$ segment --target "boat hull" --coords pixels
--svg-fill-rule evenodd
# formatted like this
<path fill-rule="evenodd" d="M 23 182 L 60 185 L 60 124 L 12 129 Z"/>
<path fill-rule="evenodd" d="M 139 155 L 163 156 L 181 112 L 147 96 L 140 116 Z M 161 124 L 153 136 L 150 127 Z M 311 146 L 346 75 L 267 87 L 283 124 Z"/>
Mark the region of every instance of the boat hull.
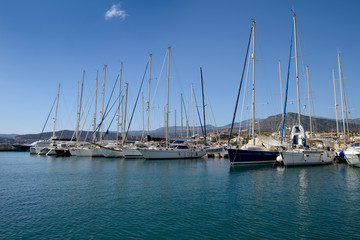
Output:
<path fill-rule="evenodd" d="M 124 156 L 124 154 L 122 150 L 120 149 L 101 148 L 102 153 L 104 157 L 109 158 L 123 158 Z"/>
<path fill-rule="evenodd" d="M 283 161 L 284 166 L 302 166 L 319 165 L 323 165 L 332 164 L 335 157 L 335 156 L 332 152 L 326 151 L 285 151 L 280 153 Z"/>
<path fill-rule="evenodd" d="M 154 159 L 155 160 L 162 160 L 181 159 L 201 158 L 202 157 L 207 153 L 203 150 L 191 150 L 171 149 L 139 149 L 139 150 L 145 159 L 150 160 Z"/>
<path fill-rule="evenodd" d="M 70 149 L 56 149 L 55 152 L 56 152 L 56 156 L 61 157 L 66 157 L 71 156 L 71 154 L 69 150 Z"/>
<path fill-rule="evenodd" d="M 272 163 L 272 164 L 276 162 L 276 159 L 279 154 L 279 153 L 275 151 L 255 150 L 234 149 L 228 149 L 229 159 L 230 159 L 230 163 L 234 165 L 247 164 L 261 164 Z"/>
<path fill-rule="evenodd" d="M 348 148 L 344 153 L 345 155 L 345 159 L 348 164 L 349 165 L 355 167 L 360 167 L 360 151 L 356 149 L 352 148 Z"/>
<path fill-rule="evenodd" d="M 131 159 L 142 158 L 144 157 L 141 152 L 137 149 L 125 148 L 123 148 L 124 156 L 127 159 Z"/>
<path fill-rule="evenodd" d="M 18 144 L 14 144 L 16 145 L 12 145 L 17 151 L 24 152 L 29 152 L 30 150 L 31 145 L 30 147 L 30 145 Z"/>
<path fill-rule="evenodd" d="M 72 156 L 83 157 L 102 157 L 104 156 L 100 148 L 78 148 L 74 149 L 70 149 L 70 152 Z"/>

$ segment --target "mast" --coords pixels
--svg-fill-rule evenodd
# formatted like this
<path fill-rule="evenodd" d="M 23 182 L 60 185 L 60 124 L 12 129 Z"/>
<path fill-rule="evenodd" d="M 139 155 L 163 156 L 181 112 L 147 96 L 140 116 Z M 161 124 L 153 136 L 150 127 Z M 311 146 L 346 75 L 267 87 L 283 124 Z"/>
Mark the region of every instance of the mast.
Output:
<path fill-rule="evenodd" d="M 342 117 L 343 129 L 344 139 L 346 139 L 346 135 L 345 120 L 345 115 L 344 110 L 345 112 L 344 101 L 345 97 L 342 95 L 344 95 L 343 84 L 342 73 L 341 68 L 340 53 L 338 50 L 338 63 L 339 71 L 340 87 L 341 98 L 342 110 Z"/>
<path fill-rule="evenodd" d="M 80 119 L 79 106 L 79 81 L 77 83 L 77 120 L 75 134 L 76 142 L 78 141 L 78 137 L 79 123 Z"/>
<path fill-rule="evenodd" d="M 53 138 L 55 138 L 56 123 L 57 117 L 58 107 L 59 99 L 60 89 L 61 85 L 59 84 L 57 96 L 56 109 L 54 119 L 54 123 L 53 134 Z"/>
<path fill-rule="evenodd" d="M 297 41 L 297 36 L 296 21 L 296 17 L 295 13 L 293 13 L 294 31 L 294 35 L 295 53 L 295 57 L 296 75 L 297 93 L 298 111 L 298 125 L 301 125 L 300 117 L 301 112 L 300 111 L 300 96 L 299 81 L 299 77 L 298 62 L 298 58 Z"/>
<path fill-rule="evenodd" d="M 191 135 L 195 136 L 195 127 L 194 112 L 194 108 L 193 93 L 193 84 L 191 84 L 191 93 L 192 109 L 192 119 L 193 125 L 192 123 L 193 127 L 193 134 Z"/>
<path fill-rule="evenodd" d="M 98 90 L 98 69 L 96 72 L 96 82 L 95 99 L 95 108 L 93 120 L 93 142 L 97 141 L 96 140 L 96 129 L 97 125 L 96 127 L 97 111 L 97 102 L 98 94 L 97 96 Z"/>
<path fill-rule="evenodd" d="M 168 49 L 168 58 L 167 75 L 167 97 L 166 114 L 166 126 L 165 130 L 166 134 L 166 147 L 168 147 L 168 137 L 169 133 L 168 130 L 169 114 L 169 86 L 170 80 L 169 82 L 170 74 L 170 52 L 171 46 L 169 46 Z"/>
<path fill-rule="evenodd" d="M 203 109 L 204 125 L 204 144 L 206 144 L 206 128 L 205 113 L 205 104 L 204 93 L 203 80 L 202 69 L 200 66 L 201 79 L 202 91 Z"/>
<path fill-rule="evenodd" d="M 120 117 L 121 98 L 121 94 L 122 80 L 122 76 L 123 62 L 121 62 L 120 69 L 120 73 L 119 90 L 119 97 L 117 113 L 118 116 L 117 121 L 117 129 L 116 142 L 119 143 L 119 139 L 120 125 L 121 122 Z"/>
<path fill-rule="evenodd" d="M 309 72 L 309 66 L 306 66 L 307 81 L 308 89 L 308 100 L 309 110 L 310 126 L 310 137 L 312 137 L 312 125 L 311 112 L 311 108 L 310 93 Z"/>
<path fill-rule="evenodd" d="M 186 121 L 187 122 L 186 126 L 187 130 L 186 128 L 186 138 L 189 138 L 189 120 L 188 122 L 189 117 L 188 114 L 189 116 L 189 103 L 187 100 L 187 106 Z"/>
<path fill-rule="evenodd" d="M 103 87 L 103 91 L 102 96 L 103 94 L 102 104 L 101 119 L 102 123 L 101 124 L 101 128 L 100 143 L 102 143 L 103 137 L 103 133 L 104 117 L 104 109 L 105 95 L 105 91 L 106 75 L 106 70 L 107 66 L 105 63 L 104 68 L 104 78 Z"/>
<path fill-rule="evenodd" d="M 280 88 L 281 102 L 281 106 L 283 106 L 283 85 L 282 78 L 281 65 L 280 60 L 278 61 L 279 67 L 279 72 L 280 84 Z M 282 120 L 284 116 L 284 113 L 282 113 Z"/>
<path fill-rule="evenodd" d="M 85 70 L 83 70 L 83 75 L 81 87 L 81 93 L 79 97 L 79 82 L 78 85 L 78 114 L 77 112 L 78 116 L 77 119 L 76 136 L 76 141 L 78 141 L 78 137 L 79 137 L 78 135 L 80 122 L 81 114 L 82 101 L 83 91 L 84 80 Z"/>
<path fill-rule="evenodd" d="M 125 83 L 126 88 L 125 99 L 125 107 L 123 119 L 123 137 L 122 141 L 123 145 L 125 144 L 126 128 L 125 130 L 126 126 L 126 121 L 127 107 L 128 91 L 128 83 Z"/>
<path fill-rule="evenodd" d="M 181 138 L 183 138 L 183 96 L 181 92 L 181 136 L 180 134 Z"/>
<path fill-rule="evenodd" d="M 142 140 L 140 141 L 143 141 L 144 137 L 145 130 L 144 115 L 144 96 L 142 91 L 142 129 L 143 127 L 142 132 Z"/>
<path fill-rule="evenodd" d="M 151 76 L 151 70 L 152 58 L 152 54 L 150 54 L 149 57 L 149 76 L 148 93 L 147 110 L 147 135 L 149 135 L 149 123 L 150 119 L 149 121 L 150 115 L 150 92 Z"/>
<path fill-rule="evenodd" d="M 337 136 L 336 134 L 337 138 L 339 136 L 339 132 L 338 117 L 338 106 L 336 96 L 335 78 L 335 72 L 333 69 L 333 80 L 334 92 L 335 108 L 336 122 Z"/>
<path fill-rule="evenodd" d="M 252 144 L 255 145 L 255 21 L 253 21 L 252 24 L 252 49 L 252 56 L 253 72 L 252 76 L 253 80 L 252 89 Z"/>
<path fill-rule="evenodd" d="M 164 134 L 164 138 L 167 139 L 166 130 L 166 124 L 167 126 L 166 119 L 166 114 L 167 116 L 166 111 L 166 106 L 164 106 L 164 130 L 165 128 Z"/>

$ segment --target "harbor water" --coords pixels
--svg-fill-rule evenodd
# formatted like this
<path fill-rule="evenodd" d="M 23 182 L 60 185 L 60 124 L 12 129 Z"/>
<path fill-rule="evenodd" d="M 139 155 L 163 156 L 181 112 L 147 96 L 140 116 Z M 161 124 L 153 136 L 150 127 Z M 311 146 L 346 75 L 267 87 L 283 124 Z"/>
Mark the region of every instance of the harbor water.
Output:
<path fill-rule="evenodd" d="M 136 160 L 64 157 L 64 158 L 32 156 L 28 153 L 12 152 L 0 152 L 0 235 L 2 239 L 14 238 L 31 239 L 107 239 L 111 238 L 124 239 L 344 239 L 360 239 L 359 223 L 360 219 L 360 169 L 349 167 L 345 164 L 311 167 L 286 168 L 279 166 L 231 166 L 228 159 L 210 159 L 146 161 L 142 159 Z"/>

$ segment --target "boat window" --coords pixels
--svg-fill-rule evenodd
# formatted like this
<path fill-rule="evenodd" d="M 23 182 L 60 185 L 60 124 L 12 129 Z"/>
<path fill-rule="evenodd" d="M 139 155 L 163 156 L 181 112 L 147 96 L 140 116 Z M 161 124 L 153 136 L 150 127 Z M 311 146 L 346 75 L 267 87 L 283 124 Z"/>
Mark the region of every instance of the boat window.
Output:
<path fill-rule="evenodd" d="M 189 147 L 185 145 L 181 145 L 177 146 L 177 149 L 189 149 Z"/>

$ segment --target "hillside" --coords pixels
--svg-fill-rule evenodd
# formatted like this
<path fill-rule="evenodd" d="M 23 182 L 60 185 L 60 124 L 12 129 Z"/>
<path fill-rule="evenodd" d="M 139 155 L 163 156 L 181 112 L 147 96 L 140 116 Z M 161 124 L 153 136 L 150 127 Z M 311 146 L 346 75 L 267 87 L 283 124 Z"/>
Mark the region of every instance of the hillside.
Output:
<path fill-rule="evenodd" d="M 271 116 L 265 119 L 257 119 L 256 131 L 265 132 L 273 132 L 281 130 L 282 114 Z M 6 137 L 6 136 L 0 134 L 0 144 L 13 144 L 17 143 L 24 144 L 28 144 L 38 140 L 41 134 L 27 134 L 25 135 L 19 135 Z M 330 119 L 318 117 L 312 117 L 313 132 L 336 131 L 336 122 L 334 119 Z M 291 127 L 297 123 L 297 113 L 289 113 L 286 115 L 285 128 L 287 129 L 291 129 Z M 350 131 L 360 132 L 360 122 L 358 118 L 353 120 L 349 120 L 349 125 Z M 70 139 L 73 135 L 73 131 L 70 130 L 56 131 L 57 138 Z M 306 131 L 310 131 L 310 125 L 309 116 L 301 115 L 301 123 Z M 150 136 L 155 137 L 164 137 L 164 128 L 160 128 L 155 130 L 150 131 Z M 128 139 L 140 139 L 143 133 L 142 131 L 131 131 L 128 135 Z M 176 130 L 176 136 L 180 137 L 180 126 L 175 127 L 169 127 L 169 133 L 174 138 Z M 219 132 L 230 132 L 231 124 L 229 124 L 218 128 Z M 116 139 L 116 132 L 109 132 L 108 134 L 104 134 L 106 139 Z M 52 132 L 46 132 L 41 135 L 41 139 L 48 139 L 52 136 Z M 91 136 L 92 132 L 82 132 L 79 137 L 81 141 L 87 136 Z M 247 120 L 241 124 L 243 130 L 247 129 L 249 125 L 249 121 Z M 215 128 L 208 124 L 206 128 L 207 133 L 213 132 Z M 235 123 L 234 126 L 233 132 L 238 132 L 239 123 Z M 202 131 L 200 127 L 195 127 L 195 132 L 202 135 Z M 342 130 L 342 121 L 339 121 L 339 129 Z M 184 125 L 184 138 L 186 135 L 186 128 Z M 192 132 L 192 125 L 189 129 L 191 136 Z M 260 126 L 257 124 L 260 123 Z"/>

